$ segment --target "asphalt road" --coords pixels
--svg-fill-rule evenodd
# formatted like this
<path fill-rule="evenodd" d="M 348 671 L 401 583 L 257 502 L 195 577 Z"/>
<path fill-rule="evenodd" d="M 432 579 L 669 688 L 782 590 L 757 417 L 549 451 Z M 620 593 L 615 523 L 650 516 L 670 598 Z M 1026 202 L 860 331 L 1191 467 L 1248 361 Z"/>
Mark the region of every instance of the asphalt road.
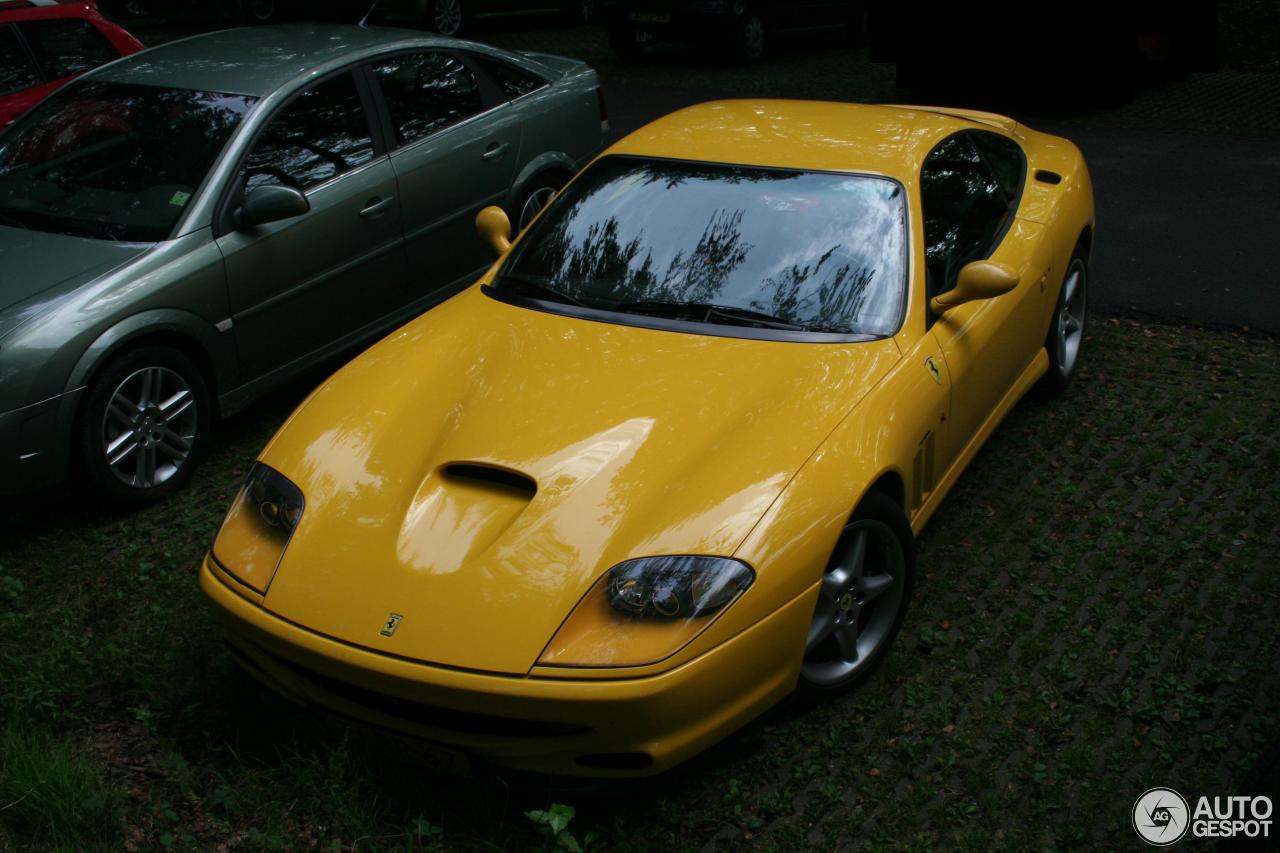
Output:
<path fill-rule="evenodd" d="M 1028 119 L 1031 126 L 1071 138 L 1085 153 L 1094 183 L 1097 224 L 1092 270 L 1092 308 L 1280 333 L 1280 146 L 1275 139 L 1201 135 L 1126 128 L 1090 127 L 1087 120 Z M 613 136 L 617 138 L 674 109 L 721 96 L 716 90 L 693 86 L 678 91 L 604 77 Z"/>

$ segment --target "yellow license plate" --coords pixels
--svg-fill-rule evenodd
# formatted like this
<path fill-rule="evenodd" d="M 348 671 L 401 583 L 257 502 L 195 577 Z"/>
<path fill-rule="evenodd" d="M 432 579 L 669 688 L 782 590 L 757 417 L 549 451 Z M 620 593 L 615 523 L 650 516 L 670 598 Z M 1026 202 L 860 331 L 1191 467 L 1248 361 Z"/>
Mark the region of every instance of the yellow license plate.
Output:
<path fill-rule="evenodd" d="M 631 12 L 628 17 L 632 22 L 641 23 L 653 23 L 666 24 L 671 22 L 671 14 L 664 12 Z"/>
<path fill-rule="evenodd" d="M 470 758 L 466 753 L 437 743 L 415 739 L 387 730 L 353 722 L 351 726 L 366 736 L 379 748 L 405 761 L 443 773 L 471 778 L 475 775 Z"/>

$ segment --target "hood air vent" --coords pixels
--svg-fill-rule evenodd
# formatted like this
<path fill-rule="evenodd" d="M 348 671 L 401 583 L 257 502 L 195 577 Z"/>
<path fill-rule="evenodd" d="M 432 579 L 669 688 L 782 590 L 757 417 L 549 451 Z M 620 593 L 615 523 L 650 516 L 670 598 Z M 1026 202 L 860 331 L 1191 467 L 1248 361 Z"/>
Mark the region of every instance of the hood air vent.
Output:
<path fill-rule="evenodd" d="M 531 497 L 537 492 L 536 482 L 527 476 L 511 470 L 470 462 L 454 462 L 443 466 L 443 473 L 448 480 L 463 481 L 480 485 L 495 486 L 501 488 L 523 493 Z"/>

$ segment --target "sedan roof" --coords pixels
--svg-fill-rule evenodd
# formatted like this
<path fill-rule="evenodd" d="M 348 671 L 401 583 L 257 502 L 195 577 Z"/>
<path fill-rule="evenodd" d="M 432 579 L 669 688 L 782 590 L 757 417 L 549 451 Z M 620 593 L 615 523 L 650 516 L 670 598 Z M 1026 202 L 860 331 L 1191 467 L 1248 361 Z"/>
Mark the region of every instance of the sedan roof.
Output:
<path fill-rule="evenodd" d="M 915 107 L 795 100 L 727 100 L 698 104 L 670 114 L 639 129 L 612 146 L 607 153 L 822 171 L 870 172 L 895 178 L 909 184 L 919 172 L 924 157 L 942 139 L 958 130 L 978 128 L 992 129 L 994 123 L 975 118 L 989 114 L 956 115 Z"/>
<path fill-rule="evenodd" d="M 401 29 L 347 25 L 302 23 L 285 25 L 221 30 L 159 45 L 105 67 L 91 75 L 96 79 L 264 97 L 292 80 L 308 74 L 322 74 L 331 68 L 367 56 L 398 48 L 444 47 L 455 48 L 468 44 L 457 40 Z"/>

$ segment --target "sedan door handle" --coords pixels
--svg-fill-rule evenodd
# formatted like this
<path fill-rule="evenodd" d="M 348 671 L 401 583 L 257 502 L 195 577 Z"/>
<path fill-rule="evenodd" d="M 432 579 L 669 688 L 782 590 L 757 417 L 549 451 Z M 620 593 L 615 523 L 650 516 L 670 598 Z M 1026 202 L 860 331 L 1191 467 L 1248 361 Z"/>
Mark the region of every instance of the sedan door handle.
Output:
<path fill-rule="evenodd" d="M 509 147 L 509 143 L 498 143 L 496 142 L 489 145 L 485 152 L 481 155 L 481 159 L 486 161 L 495 159 L 502 156 Z"/>
<path fill-rule="evenodd" d="M 376 197 L 370 199 L 365 203 L 365 207 L 359 211 L 359 215 L 364 218 L 377 218 L 384 214 L 389 206 L 394 200 L 394 195 L 383 199 Z"/>

